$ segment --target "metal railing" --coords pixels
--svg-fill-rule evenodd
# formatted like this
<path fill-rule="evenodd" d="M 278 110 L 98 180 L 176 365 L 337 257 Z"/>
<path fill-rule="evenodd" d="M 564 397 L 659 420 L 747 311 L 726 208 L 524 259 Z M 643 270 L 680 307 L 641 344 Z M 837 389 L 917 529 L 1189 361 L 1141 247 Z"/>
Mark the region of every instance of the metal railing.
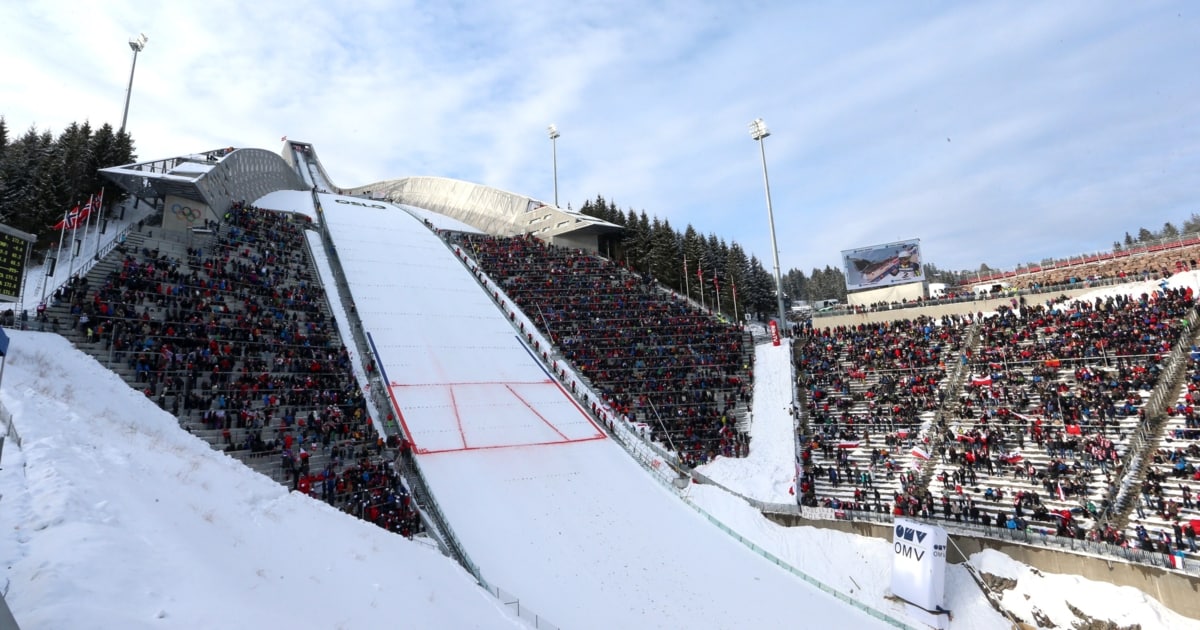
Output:
<path fill-rule="evenodd" d="M 1200 562 L 1184 562 L 1182 568 L 1174 566 L 1168 554 L 1136 548 L 1132 540 L 1128 547 L 1099 541 L 1056 535 L 1051 527 L 1038 527 L 1032 524 L 1024 528 L 1011 529 L 998 525 L 987 526 L 979 524 L 908 515 L 904 517 L 943 527 L 949 534 L 970 536 L 983 540 L 994 540 L 1050 549 L 1081 555 L 1092 556 L 1102 560 L 1135 563 L 1178 572 L 1200 577 Z M 814 526 L 820 527 L 821 521 L 865 522 L 891 526 L 895 519 L 891 513 L 827 508 L 808 508 L 790 504 L 766 503 L 752 500 L 753 505 L 764 513 L 788 516 L 798 516 L 812 522 Z"/>

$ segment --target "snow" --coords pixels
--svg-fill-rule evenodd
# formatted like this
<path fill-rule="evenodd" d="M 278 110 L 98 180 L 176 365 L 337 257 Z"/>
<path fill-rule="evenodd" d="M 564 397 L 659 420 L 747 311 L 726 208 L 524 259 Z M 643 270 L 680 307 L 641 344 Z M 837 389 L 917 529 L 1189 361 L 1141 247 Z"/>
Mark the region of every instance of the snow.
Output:
<path fill-rule="evenodd" d="M 593 424 L 522 343 L 513 326 L 452 250 L 419 220 L 381 202 L 341 204 L 337 195 L 319 194 L 319 199 L 360 319 L 372 341 L 402 423 L 409 430 L 424 476 L 459 540 L 488 583 L 512 594 L 552 623 L 564 628 L 659 627 L 782 627 L 794 624 L 800 609 L 817 625 L 849 624 L 867 628 L 880 622 L 839 602 L 742 546 L 656 483 Z M 702 578 L 720 566 L 722 581 Z"/>
<path fill-rule="evenodd" d="M 1089 580 L 1079 576 L 1045 573 L 1015 561 L 1005 554 L 992 550 L 985 550 L 970 557 L 972 564 L 984 573 L 1015 580 L 1013 587 L 1002 592 L 1002 603 L 1013 613 L 1026 620 L 1034 620 L 1034 610 L 1048 618 L 1060 627 L 1069 626 L 1077 618 L 1067 605 L 1081 609 L 1090 617 L 1114 622 L 1117 627 L 1168 628 L 1200 628 L 1200 622 L 1186 618 L 1164 607 L 1156 600 L 1136 588 Z"/>
<path fill-rule="evenodd" d="M 173 168 L 167 173 L 170 175 L 178 175 L 196 178 L 210 171 L 214 168 L 215 164 L 211 163 L 189 162 L 182 162 Z"/>
<path fill-rule="evenodd" d="M 793 483 L 796 475 L 794 425 L 790 411 L 792 400 L 792 375 L 790 339 L 785 339 L 779 347 L 766 342 L 755 346 L 755 379 L 752 402 L 751 447 L 749 456 L 745 458 L 721 458 L 698 468 L 701 473 L 720 482 L 727 488 L 741 495 L 772 503 L 795 503 Z"/>
<path fill-rule="evenodd" d="M 0 529 L 3 533 L 0 556 L 9 585 L 7 601 L 24 628 L 142 628 L 387 627 L 402 619 L 418 627 L 521 627 L 498 602 L 476 586 L 470 575 L 433 549 L 395 535 L 284 488 L 179 429 L 175 419 L 57 335 L 12 331 L 0 400 L 11 413 L 24 445 L 7 441 L 0 476 Z"/>
<path fill-rule="evenodd" d="M 421 222 L 456 230 L 451 219 L 382 202 L 318 194 L 350 283 L 351 296 L 340 296 L 319 238 L 309 240 L 343 337 L 348 338 L 346 303 L 351 299 L 377 347 L 397 406 L 422 451 L 417 459 L 456 535 L 488 584 L 519 599 L 524 619 L 530 609 L 558 627 L 870 627 L 883 625 L 846 600 L 904 620 L 903 610 L 888 595 L 892 555 L 890 542 L 821 528 L 779 526 L 735 495 L 712 486 L 690 485 L 681 496 L 655 478 L 588 420 L 529 353 L 504 315 L 445 244 Z M 180 430 L 175 420 L 57 335 L 12 331 L 0 397 L 23 441 L 7 440 L 0 469 L 0 552 L 9 604 L 23 628 L 528 627 L 457 565 L 423 542 L 406 540 L 283 488 Z M 1078 622 L 1067 602 L 1098 619 L 1147 628 L 1200 628 L 1137 589 L 1035 570 L 993 550 L 970 558 L 979 571 L 1017 580 L 1002 600 L 1015 614 L 1032 623 L 1035 610 L 1060 628 Z M 701 471 L 736 493 L 765 502 L 791 503 L 794 453 L 789 348 L 757 345 L 751 457 L 714 461 Z M 1008 622 L 991 608 L 962 565 L 947 567 L 946 606 L 955 612 L 951 628 L 1008 628 Z M 258 205 L 319 217 L 311 191 L 282 191 L 260 199 Z M 1158 282 L 1092 291 L 1085 298 L 1156 290 Z M 1168 285 L 1200 287 L 1200 273 L 1172 276 Z M 843 595 L 840 600 L 813 586 L 816 582 Z"/>

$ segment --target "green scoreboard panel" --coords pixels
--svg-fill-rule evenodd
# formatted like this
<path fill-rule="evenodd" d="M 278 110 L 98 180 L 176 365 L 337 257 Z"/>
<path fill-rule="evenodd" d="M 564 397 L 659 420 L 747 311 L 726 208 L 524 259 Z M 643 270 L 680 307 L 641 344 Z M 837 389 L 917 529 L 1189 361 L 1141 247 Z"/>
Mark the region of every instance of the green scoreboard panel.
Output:
<path fill-rule="evenodd" d="M 0 300 L 8 300 L 15 301 L 20 299 L 22 285 L 30 240 L 29 236 L 25 235 L 5 226 L 0 226 Z"/>

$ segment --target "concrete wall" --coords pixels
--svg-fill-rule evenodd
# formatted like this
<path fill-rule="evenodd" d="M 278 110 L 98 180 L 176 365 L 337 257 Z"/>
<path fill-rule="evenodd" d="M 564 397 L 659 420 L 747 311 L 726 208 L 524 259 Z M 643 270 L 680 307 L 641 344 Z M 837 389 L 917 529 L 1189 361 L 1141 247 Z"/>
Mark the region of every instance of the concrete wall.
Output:
<path fill-rule="evenodd" d="M 851 293 L 847 295 L 847 303 L 851 305 L 868 305 L 881 302 L 885 303 L 900 302 L 904 300 L 911 301 L 925 297 L 925 284 L 918 281 Z"/>
<path fill-rule="evenodd" d="M 956 534 L 952 534 L 947 557 L 949 562 L 957 564 L 966 561 L 962 554 L 971 555 L 988 548 L 999 551 L 1016 560 L 1048 573 L 1079 575 L 1088 579 L 1137 588 L 1153 597 L 1175 612 L 1194 619 L 1200 619 L 1200 579 L 1154 567 L 1078 554 L 1008 541 Z M 878 538 L 891 541 L 893 536 L 891 524 L 856 521 L 818 521 L 805 519 L 797 515 L 764 512 L 764 516 L 779 524 L 787 526 L 811 526 Z"/>
<path fill-rule="evenodd" d="M 598 252 L 598 237 L 593 234 L 563 234 L 565 235 L 556 236 L 551 239 L 552 244 L 568 248 L 581 249 L 595 253 Z"/>
<path fill-rule="evenodd" d="M 167 195 L 164 201 L 163 228 L 172 231 L 183 231 L 196 227 L 203 227 L 206 220 L 214 220 L 218 218 L 214 211 L 206 204 L 197 201 L 186 199 L 172 195 Z"/>

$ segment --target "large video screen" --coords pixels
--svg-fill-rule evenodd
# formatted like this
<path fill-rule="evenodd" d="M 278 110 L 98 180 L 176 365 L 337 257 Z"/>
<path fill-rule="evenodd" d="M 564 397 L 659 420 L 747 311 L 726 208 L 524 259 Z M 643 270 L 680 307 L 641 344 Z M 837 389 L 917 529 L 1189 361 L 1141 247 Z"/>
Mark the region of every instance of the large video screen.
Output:
<path fill-rule="evenodd" d="M 848 291 L 910 283 L 923 280 L 919 238 L 909 240 L 842 251 L 843 262 Z"/>

